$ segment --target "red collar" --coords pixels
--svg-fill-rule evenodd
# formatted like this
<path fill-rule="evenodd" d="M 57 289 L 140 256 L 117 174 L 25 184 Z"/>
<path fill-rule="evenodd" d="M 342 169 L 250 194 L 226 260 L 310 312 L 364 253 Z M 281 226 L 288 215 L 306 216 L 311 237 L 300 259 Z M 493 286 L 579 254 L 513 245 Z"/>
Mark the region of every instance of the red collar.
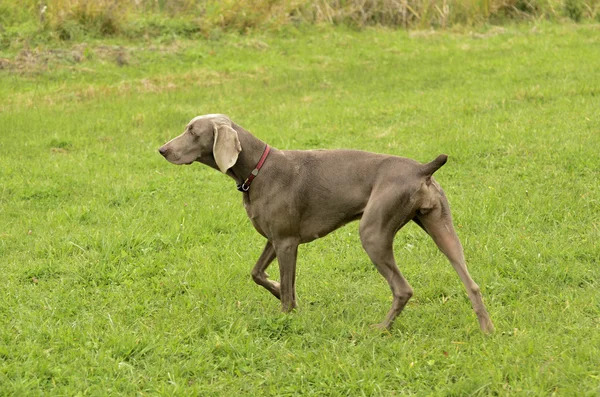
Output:
<path fill-rule="evenodd" d="M 242 192 L 248 192 L 251 184 L 254 179 L 258 174 L 259 171 L 262 167 L 271 149 L 267 143 L 266 146 L 260 159 L 256 166 L 247 179 L 241 184 L 237 184 L 237 189 Z"/>

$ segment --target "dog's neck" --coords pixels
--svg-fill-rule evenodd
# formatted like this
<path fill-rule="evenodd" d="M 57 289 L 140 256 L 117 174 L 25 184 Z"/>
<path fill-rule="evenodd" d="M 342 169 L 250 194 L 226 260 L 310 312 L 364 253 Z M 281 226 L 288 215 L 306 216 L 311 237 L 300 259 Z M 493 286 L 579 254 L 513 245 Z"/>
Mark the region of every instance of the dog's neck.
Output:
<path fill-rule="evenodd" d="M 239 184 L 243 182 L 249 176 L 256 166 L 260 159 L 266 146 L 266 143 L 257 138 L 241 127 L 233 123 L 232 126 L 237 132 L 242 150 L 239 154 L 236 163 L 228 170 L 227 174 L 235 180 Z"/>

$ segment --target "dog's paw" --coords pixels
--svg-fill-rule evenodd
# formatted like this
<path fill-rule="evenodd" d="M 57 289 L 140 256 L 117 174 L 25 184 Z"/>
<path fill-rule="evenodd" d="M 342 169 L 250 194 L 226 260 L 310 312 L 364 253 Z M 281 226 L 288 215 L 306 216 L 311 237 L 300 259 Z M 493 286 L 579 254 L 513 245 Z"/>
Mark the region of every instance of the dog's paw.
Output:
<path fill-rule="evenodd" d="M 495 328 L 491 320 L 488 319 L 488 320 L 482 323 L 481 324 L 481 328 L 482 332 L 486 335 L 490 335 L 494 333 L 495 332 Z"/>
<path fill-rule="evenodd" d="M 379 324 L 374 324 L 370 325 L 370 328 L 373 330 L 382 334 L 388 335 L 392 334 L 390 332 L 389 326 L 384 323 L 377 323 Z"/>

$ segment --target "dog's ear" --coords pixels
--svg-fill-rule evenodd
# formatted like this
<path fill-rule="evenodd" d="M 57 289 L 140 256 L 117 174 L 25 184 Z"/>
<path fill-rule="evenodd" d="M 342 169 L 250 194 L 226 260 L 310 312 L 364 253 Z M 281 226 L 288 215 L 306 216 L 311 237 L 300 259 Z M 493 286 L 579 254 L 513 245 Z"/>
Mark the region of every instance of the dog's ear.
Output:
<path fill-rule="evenodd" d="M 218 166 L 221 172 L 226 173 L 228 169 L 232 167 L 236 163 L 238 156 L 242 149 L 237 132 L 232 127 L 224 125 L 218 126 L 215 125 L 214 132 L 214 138 L 213 155 Z"/>

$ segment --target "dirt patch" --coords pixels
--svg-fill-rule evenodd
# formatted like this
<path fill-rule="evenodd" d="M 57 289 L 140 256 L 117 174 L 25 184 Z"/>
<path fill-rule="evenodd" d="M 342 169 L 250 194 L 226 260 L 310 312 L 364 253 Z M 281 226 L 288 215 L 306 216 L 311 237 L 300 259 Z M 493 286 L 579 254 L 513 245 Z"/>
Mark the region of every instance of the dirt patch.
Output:
<path fill-rule="evenodd" d="M 169 74 L 156 77 L 131 80 L 109 85 L 91 85 L 82 88 L 66 91 L 57 91 L 43 95 L 27 93 L 13 95 L 0 106 L 0 112 L 5 111 L 14 106 L 23 107 L 32 107 L 43 103 L 49 105 L 68 103 L 93 101 L 98 98 L 115 97 L 121 97 L 134 94 L 158 93 L 177 90 L 183 87 L 207 87 L 221 84 L 234 77 L 228 74 L 198 69 L 187 73 Z"/>
<path fill-rule="evenodd" d="M 0 69 L 2 69 L 24 74 L 42 72 L 47 70 L 52 67 L 61 65 L 66 66 L 70 66 L 81 63 L 85 58 L 84 52 L 86 48 L 86 44 L 81 44 L 69 49 L 23 49 L 12 59 L 6 58 L 0 59 Z"/>
<path fill-rule="evenodd" d="M 36 74 L 41 73 L 59 68 L 75 68 L 85 71 L 91 71 L 81 65 L 93 60 L 105 63 L 113 63 L 119 66 L 136 65 L 136 54 L 145 52 L 160 53 L 174 53 L 180 50 L 178 45 L 169 46 L 129 47 L 105 45 L 92 46 L 85 43 L 81 43 L 67 49 L 27 48 L 22 50 L 12 58 L 0 58 L 0 70 L 7 70 L 14 73 L 23 74 Z"/>

